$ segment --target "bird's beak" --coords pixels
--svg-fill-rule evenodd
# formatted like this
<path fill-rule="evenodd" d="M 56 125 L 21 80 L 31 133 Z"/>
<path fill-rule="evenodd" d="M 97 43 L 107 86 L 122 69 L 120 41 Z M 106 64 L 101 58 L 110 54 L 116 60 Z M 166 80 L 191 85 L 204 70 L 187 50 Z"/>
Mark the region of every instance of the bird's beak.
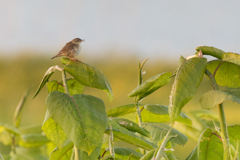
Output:
<path fill-rule="evenodd" d="M 82 43 L 83 42 L 86 40 L 82 39 Z"/>

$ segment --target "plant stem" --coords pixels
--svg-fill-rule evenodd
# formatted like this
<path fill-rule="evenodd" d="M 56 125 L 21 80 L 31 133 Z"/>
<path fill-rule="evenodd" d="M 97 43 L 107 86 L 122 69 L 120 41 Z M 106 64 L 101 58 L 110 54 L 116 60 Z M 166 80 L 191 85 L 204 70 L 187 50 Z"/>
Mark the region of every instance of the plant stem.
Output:
<path fill-rule="evenodd" d="M 137 113 L 138 117 L 137 115 L 138 119 L 138 123 L 140 127 L 142 127 L 142 123 L 141 112 L 140 111 L 138 102 L 136 102 L 135 105 Z"/>
<path fill-rule="evenodd" d="M 115 158 L 115 155 L 113 145 L 113 133 L 111 124 L 109 123 L 110 134 L 109 137 L 109 151 L 112 157 Z"/>
<path fill-rule="evenodd" d="M 224 110 L 223 103 L 222 103 L 218 105 L 219 110 L 220 122 L 221 128 L 221 132 L 223 135 L 223 137 L 222 138 L 224 142 L 223 141 L 224 151 L 224 159 L 230 159 L 230 152 L 231 154 L 230 145 L 228 133 L 226 120 Z M 212 75 L 210 71 L 206 69 L 205 73 L 209 78 L 213 87 L 215 90 L 219 90 L 219 88 L 215 80 L 214 75 Z M 226 146 L 224 145 L 225 143 L 226 145 Z"/>
<path fill-rule="evenodd" d="M 62 75 L 63 83 L 65 90 L 65 92 L 69 95 L 70 95 L 67 84 L 66 75 L 66 74 L 65 70 L 62 70 Z"/>

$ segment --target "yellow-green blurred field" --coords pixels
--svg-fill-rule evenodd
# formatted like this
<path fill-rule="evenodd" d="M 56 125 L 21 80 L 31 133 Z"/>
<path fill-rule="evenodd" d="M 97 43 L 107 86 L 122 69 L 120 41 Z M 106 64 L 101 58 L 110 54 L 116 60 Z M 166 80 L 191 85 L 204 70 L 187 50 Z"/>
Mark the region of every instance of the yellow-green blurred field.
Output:
<path fill-rule="evenodd" d="M 31 92 L 29 97 L 23 110 L 23 115 L 21 125 L 25 125 L 38 124 L 43 122 L 46 110 L 45 99 L 47 95 L 47 91 L 45 87 L 36 98 L 32 100 L 31 98 L 36 90 L 46 70 L 53 65 L 62 65 L 60 62 L 61 58 L 57 58 L 53 60 L 49 60 L 51 56 L 41 56 L 41 54 L 34 55 L 29 53 L 30 54 L 20 54 L 14 57 L 0 57 L 0 71 L 1 75 L 0 86 L 0 122 L 5 123 L 12 123 L 12 119 L 14 111 L 22 95 L 31 87 Z M 138 79 L 138 66 L 139 60 L 144 62 L 144 59 L 140 59 L 136 56 L 122 57 L 112 53 L 103 57 L 91 56 L 79 56 L 78 58 L 82 61 L 100 70 L 109 80 L 111 84 L 113 92 L 113 101 L 109 102 L 106 92 L 88 87 L 85 88 L 84 94 L 90 94 L 104 100 L 107 110 L 122 104 L 133 103 L 133 98 L 129 98 L 127 95 L 136 87 Z M 147 72 L 143 75 L 143 81 L 157 74 L 167 71 L 175 71 L 178 61 L 177 59 L 169 60 L 171 59 L 164 59 L 153 57 L 149 57 L 150 58 L 146 63 L 143 70 Z M 169 97 L 173 80 L 171 83 L 161 88 L 145 99 L 140 103 L 147 104 L 159 104 L 168 105 Z M 195 97 L 184 107 L 183 111 L 201 109 L 198 100 L 200 95 L 208 90 L 212 89 L 205 76 Z M 240 111 L 240 107 L 238 104 L 228 102 L 225 106 L 226 116 L 228 124 L 240 124 L 240 119 L 238 115 Z M 178 146 L 176 149 L 176 154 L 181 158 L 185 158 L 196 144 L 196 142 L 190 140 L 185 147 Z M 61 79 L 61 72 L 56 71 L 50 79 Z M 0 152 L 2 148 L 0 143 Z M 219 112 L 216 108 L 215 112 Z"/>

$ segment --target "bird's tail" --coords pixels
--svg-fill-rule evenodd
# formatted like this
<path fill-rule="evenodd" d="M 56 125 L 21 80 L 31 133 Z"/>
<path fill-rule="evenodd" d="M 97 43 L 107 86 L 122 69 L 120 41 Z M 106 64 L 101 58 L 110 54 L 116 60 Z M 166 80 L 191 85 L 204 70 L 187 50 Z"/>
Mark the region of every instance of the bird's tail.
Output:
<path fill-rule="evenodd" d="M 62 56 L 63 55 L 58 54 L 56 55 L 50 59 L 54 59 L 54 58 Z"/>

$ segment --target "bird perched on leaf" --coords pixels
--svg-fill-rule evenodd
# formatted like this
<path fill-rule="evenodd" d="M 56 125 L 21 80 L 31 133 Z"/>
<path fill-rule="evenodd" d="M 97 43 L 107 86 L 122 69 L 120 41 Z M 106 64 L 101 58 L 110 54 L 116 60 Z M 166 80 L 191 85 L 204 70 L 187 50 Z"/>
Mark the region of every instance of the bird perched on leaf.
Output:
<path fill-rule="evenodd" d="M 81 49 L 81 45 L 80 47 L 81 42 L 85 41 L 79 38 L 76 38 L 74 39 L 66 44 L 61 50 L 58 54 L 51 58 L 52 59 L 57 58 L 55 57 L 66 56 L 68 58 L 69 58 L 74 61 L 80 61 L 78 60 L 73 58 L 78 55 Z"/>

